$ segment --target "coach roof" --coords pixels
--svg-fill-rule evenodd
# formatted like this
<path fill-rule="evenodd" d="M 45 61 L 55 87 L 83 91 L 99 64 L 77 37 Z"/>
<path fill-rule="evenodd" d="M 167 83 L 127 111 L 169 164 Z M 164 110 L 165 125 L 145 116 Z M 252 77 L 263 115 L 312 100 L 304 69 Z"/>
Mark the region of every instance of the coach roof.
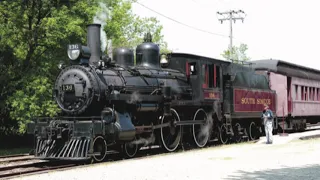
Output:
<path fill-rule="evenodd" d="M 285 75 L 293 77 L 297 77 L 301 78 L 308 79 L 320 80 L 320 70 L 315 69 L 295 64 L 280 60 L 266 59 L 268 60 L 261 60 L 249 61 L 253 63 L 252 66 L 255 70 L 265 70 Z"/>

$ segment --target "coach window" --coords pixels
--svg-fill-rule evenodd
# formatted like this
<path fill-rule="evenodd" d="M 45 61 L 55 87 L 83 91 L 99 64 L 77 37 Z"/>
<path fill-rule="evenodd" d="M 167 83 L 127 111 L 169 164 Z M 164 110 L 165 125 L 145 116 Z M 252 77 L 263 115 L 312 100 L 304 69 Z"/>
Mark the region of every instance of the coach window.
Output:
<path fill-rule="evenodd" d="M 308 101 L 309 97 L 308 99 L 309 89 L 308 87 L 305 87 L 304 94 L 305 95 L 304 100 L 307 101 Z"/>
<path fill-rule="evenodd" d="M 315 87 L 312 87 L 312 101 L 315 101 L 316 100 L 315 96 L 316 94 Z"/>
<path fill-rule="evenodd" d="M 304 86 L 301 86 L 301 101 L 304 101 L 306 99 L 304 98 L 305 96 L 304 94 L 305 92 Z"/>
<path fill-rule="evenodd" d="M 316 99 L 316 88 L 313 87 L 312 90 L 313 92 L 312 97 L 312 101 L 315 101 Z"/>
<path fill-rule="evenodd" d="M 298 89 L 298 85 L 295 85 L 295 100 L 299 100 L 299 94 Z"/>
<path fill-rule="evenodd" d="M 308 96 L 309 94 L 309 99 L 307 100 L 311 101 L 314 99 L 312 99 L 313 91 L 312 93 L 313 88 L 311 87 L 307 88 L 309 89 L 309 93 Z"/>

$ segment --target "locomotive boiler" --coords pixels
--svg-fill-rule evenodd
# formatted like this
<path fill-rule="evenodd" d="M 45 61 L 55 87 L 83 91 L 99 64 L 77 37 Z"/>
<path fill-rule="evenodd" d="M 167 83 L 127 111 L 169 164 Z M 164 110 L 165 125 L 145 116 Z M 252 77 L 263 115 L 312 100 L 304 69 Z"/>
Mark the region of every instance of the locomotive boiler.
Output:
<path fill-rule="evenodd" d="M 182 123 L 177 112 L 171 106 L 172 96 L 188 100 L 192 100 L 192 90 L 185 74 L 179 71 L 171 69 L 161 69 L 160 64 L 160 53 L 159 46 L 153 43 L 150 36 L 136 48 L 136 65 L 134 65 L 134 52 L 127 48 L 119 48 L 114 51 L 112 60 L 101 53 L 100 46 L 100 24 L 89 24 L 87 28 L 87 46 L 76 44 L 68 45 L 69 64 L 60 64 L 60 72 L 56 79 L 54 87 L 54 97 L 62 112 L 60 116 L 51 118 L 47 117 L 37 117 L 32 123 L 28 124 L 28 132 L 35 135 L 35 146 L 34 153 L 35 157 L 43 159 L 78 160 L 87 160 L 92 158 L 96 161 L 103 161 L 108 153 L 113 151 L 121 152 L 128 157 L 132 157 L 136 154 L 140 147 L 158 143 L 168 151 L 174 151 L 178 146 L 181 139 L 181 125 L 204 124 L 206 120 L 196 122 L 192 120 Z"/>

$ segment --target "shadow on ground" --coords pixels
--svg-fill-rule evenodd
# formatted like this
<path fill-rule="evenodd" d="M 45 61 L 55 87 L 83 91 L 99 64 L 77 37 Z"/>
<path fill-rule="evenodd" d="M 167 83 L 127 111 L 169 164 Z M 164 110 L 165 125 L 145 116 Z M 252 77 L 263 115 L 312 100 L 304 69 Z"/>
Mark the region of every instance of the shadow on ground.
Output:
<path fill-rule="evenodd" d="M 276 169 L 268 169 L 264 171 L 256 171 L 252 172 L 242 171 L 237 171 L 236 174 L 228 177 L 227 180 L 233 180 L 237 179 L 246 180 L 320 180 L 320 165 L 310 165 L 306 166 L 300 167 L 295 167 Z"/>

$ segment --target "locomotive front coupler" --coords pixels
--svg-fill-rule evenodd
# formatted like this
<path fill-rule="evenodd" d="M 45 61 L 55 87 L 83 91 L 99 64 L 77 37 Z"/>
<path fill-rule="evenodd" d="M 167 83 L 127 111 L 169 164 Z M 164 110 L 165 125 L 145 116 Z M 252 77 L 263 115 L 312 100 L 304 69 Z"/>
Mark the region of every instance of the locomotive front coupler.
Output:
<path fill-rule="evenodd" d="M 69 131 L 70 133 L 71 129 L 68 127 L 54 127 L 50 126 L 45 128 L 46 130 L 46 138 L 48 139 L 57 140 L 61 139 L 62 140 L 68 140 Z"/>

